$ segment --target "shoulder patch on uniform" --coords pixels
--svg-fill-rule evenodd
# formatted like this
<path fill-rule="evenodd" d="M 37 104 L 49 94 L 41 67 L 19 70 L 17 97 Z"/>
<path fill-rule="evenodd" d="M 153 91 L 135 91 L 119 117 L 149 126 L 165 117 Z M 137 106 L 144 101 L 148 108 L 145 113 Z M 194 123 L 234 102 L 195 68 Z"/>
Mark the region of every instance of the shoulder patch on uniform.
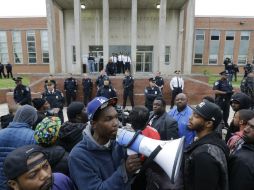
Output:
<path fill-rule="evenodd" d="M 30 91 L 29 87 L 26 87 L 26 90 L 29 91 Z"/>
<path fill-rule="evenodd" d="M 216 86 L 220 83 L 217 81 L 213 84 Z"/>

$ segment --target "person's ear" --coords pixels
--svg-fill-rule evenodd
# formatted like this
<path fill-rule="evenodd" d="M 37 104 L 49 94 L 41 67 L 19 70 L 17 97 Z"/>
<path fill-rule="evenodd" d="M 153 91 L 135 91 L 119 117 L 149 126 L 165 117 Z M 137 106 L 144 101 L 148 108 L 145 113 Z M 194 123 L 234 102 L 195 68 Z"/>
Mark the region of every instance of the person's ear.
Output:
<path fill-rule="evenodd" d="M 245 124 L 246 123 L 242 120 L 240 120 L 239 123 L 241 125 Z"/>
<path fill-rule="evenodd" d="M 7 185 L 8 183 L 8 186 L 12 188 L 14 190 L 19 190 L 19 188 L 18 183 L 14 180 L 8 180 Z"/>
<path fill-rule="evenodd" d="M 92 127 L 92 129 L 96 129 L 96 121 L 92 120 L 91 122 L 90 120 L 90 123 Z"/>
<path fill-rule="evenodd" d="M 213 121 L 206 121 L 206 127 L 209 128 L 213 128 Z"/>

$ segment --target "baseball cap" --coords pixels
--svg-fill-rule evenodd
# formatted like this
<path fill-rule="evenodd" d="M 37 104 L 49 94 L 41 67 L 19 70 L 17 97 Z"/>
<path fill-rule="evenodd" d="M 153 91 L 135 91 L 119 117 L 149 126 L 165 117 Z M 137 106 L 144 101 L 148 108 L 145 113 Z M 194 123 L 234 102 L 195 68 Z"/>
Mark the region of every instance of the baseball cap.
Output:
<path fill-rule="evenodd" d="M 15 82 L 20 81 L 24 78 L 20 77 L 16 77 L 18 78 L 13 78 L 13 79 Z"/>
<path fill-rule="evenodd" d="M 200 103 L 194 108 L 193 107 L 193 111 L 202 117 L 207 120 L 213 121 L 214 125 L 214 127 L 217 127 L 221 121 L 222 119 L 222 112 L 219 106 L 214 103 L 210 102 L 206 100 L 205 100 Z"/>
<path fill-rule="evenodd" d="M 32 164 L 27 165 L 27 161 L 32 154 L 36 152 L 41 153 L 45 154 L 44 155 L 40 160 L 43 161 L 47 159 L 46 157 L 46 153 L 44 151 L 43 153 L 43 148 L 37 145 L 27 145 L 18 148 L 8 154 L 4 161 L 3 168 L 4 173 L 8 180 L 11 180 L 16 178 L 28 171 L 36 165 L 34 164 L 38 164 L 38 161 L 35 161 L 35 163 L 30 163 Z"/>
<path fill-rule="evenodd" d="M 91 101 L 88 103 L 87 108 L 88 118 L 89 120 L 93 120 L 94 114 L 95 116 L 96 111 L 101 110 L 111 105 L 111 106 L 115 106 L 117 103 L 117 97 L 111 98 L 109 99 L 105 97 L 99 96 L 101 97 L 96 97 Z"/>

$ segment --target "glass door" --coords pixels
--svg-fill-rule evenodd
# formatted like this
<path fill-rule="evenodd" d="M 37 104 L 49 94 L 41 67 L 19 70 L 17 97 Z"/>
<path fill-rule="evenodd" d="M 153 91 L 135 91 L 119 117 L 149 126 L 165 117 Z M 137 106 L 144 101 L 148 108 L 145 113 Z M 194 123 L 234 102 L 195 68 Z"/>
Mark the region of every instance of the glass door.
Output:
<path fill-rule="evenodd" d="M 136 58 L 136 72 L 152 72 L 152 53 L 153 55 L 152 51 L 137 51 Z"/>

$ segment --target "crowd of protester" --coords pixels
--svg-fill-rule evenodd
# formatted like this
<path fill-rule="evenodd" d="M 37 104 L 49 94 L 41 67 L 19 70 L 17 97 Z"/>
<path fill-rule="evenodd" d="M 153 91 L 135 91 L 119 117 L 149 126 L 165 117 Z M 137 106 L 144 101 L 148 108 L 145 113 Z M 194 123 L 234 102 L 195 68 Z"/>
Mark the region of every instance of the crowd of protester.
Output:
<path fill-rule="evenodd" d="M 132 109 L 129 113 L 128 123 L 126 127 L 120 122 L 116 106 L 119 104 L 116 91 L 112 86 L 110 79 L 102 69 L 96 82 L 97 88 L 97 95 L 92 99 L 91 94 L 87 93 L 88 98 L 83 102 L 75 101 L 76 94 L 72 96 L 72 91 L 76 93 L 77 88 L 77 80 L 71 76 L 64 82 L 66 94 L 70 95 L 67 104 L 67 117 L 64 122 L 63 110 L 64 104 L 64 94 L 56 88 L 57 84 L 53 78 L 45 80 L 45 90 L 40 98 L 31 99 L 30 89 L 22 85 L 22 78 L 14 79 L 19 88 L 27 89 L 23 99 L 18 95 L 22 90 L 17 91 L 15 100 L 16 106 L 1 125 L 0 134 L 0 190 L 10 189 L 17 190 L 35 190 L 39 189 L 46 190 L 71 190 L 75 189 L 84 190 L 106 189 L 117 190 L 131 189 L 148 190 L 168 190 L 172 189 L 209 190 L 249 190 L 254 189 L 254 167 L 253 163 L 254 149 L 254 122 L 253 99 L 247 94 L 243 92 L 235 92 L 229 80 L 230 76 L 226 70 L 220 73 L 221 78 L 216 81 L 213 87 L 215 98 L 211 96 L 205 97 L 195 106 L 188 105 L 188 96 L 183 92 L 184 82 L 180 75 L 180 71 L 175 72 L 176 76 L 171 83 L 174 95 L 172 108 L 167 112 L 163 92 L 164 81 L 158 72 L 156 77 L 149 78 L 149 86 L 144 89 L 145 105 L 134 105 L 133 98 L 133 92 L 134 79 L 127 70 L 123 82 L 123 87 L 133 91 L 123 93 L 125 98 L 130 97 Z M 128 152 L 126 147 L 121 146 L 117 143 L 116 138 L 119 127 L 125 127 L 139 135 L 143 135 L 149 138 L 164 141 L 168 141 L 180 138 L 185 138 L 182 162 L 179 174 L 174 184 L 159 165 L 143 155 Z M 85 74 L 83 82 L 90 91 L 89 77 Z M 229 106 L 234 112 L 233 120 L 228 122 Z M 222 134 L 222 130 L 227 131 L 226 135 Z M 246 77 L 251 76 L 251 71 Z"/>

